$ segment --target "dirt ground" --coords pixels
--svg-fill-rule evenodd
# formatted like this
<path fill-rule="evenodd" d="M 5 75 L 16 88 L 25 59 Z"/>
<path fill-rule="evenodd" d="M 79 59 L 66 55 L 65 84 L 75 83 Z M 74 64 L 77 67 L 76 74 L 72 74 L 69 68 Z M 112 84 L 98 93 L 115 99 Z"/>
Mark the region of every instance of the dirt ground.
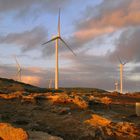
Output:
<path fill-rule="evenodd" d="M 79 93 L 54 93 L 56 94 L 49 93 L 44 94 L 35 94 L 23 96 L 22 94 L 19 96 L 6 97 L 0 96 L 0 121 L 12 124 L 12 125 L 17 127 L 22 128 L 27 131 L 37 131 L 46 132 L 55 136 L 59 136 L 65 140 L 109 140 L 122 140 L 127 138 L 127 140 L 140 140 L 140 117 L 137 116 L 135 112 L 135 103 L 140 101 L 140 94 L 132 95 L 122 95 L 114 93 L 97 94 L 93 93 L 85 93 L 87 94 Z"/>

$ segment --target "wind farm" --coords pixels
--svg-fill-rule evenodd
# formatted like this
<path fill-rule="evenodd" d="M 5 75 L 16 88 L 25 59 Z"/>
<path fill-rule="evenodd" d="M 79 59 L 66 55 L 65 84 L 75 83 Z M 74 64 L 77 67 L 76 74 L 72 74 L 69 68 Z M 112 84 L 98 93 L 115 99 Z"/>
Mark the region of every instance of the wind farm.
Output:
<path fill-rule="evenodd" d="M 47 1 L 43 0 L 39 2 L 33 1 L 2 0 L 0 3 L 0 17 L 1 21 L 0 36 L 0 124 L 0 140 L 92 140 L 140 140 L 140 89 L 139 85 L 140 79 L 140 59 L 139 55 L 140 49 L 140 17 L 140 0 L 108 1 L 103 0 L 99 1 L 95 0 L 82 1 Z"/>

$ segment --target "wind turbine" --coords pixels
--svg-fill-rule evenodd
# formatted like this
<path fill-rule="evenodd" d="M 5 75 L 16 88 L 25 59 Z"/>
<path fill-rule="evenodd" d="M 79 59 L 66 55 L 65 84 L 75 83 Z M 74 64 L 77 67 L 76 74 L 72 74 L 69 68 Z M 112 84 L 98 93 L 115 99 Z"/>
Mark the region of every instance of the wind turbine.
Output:
<path fill-rule="evenodd" d="M 42 44 L 43 45 L 47 44 L 51 42 L 55 41 L 55 62 L 56 60 L 55 69 L 55 89 L 58 89 L 59 87 L 59 76 L 58 61 L 58 44 L 59 40 L 74 54 L 75 56 L 75 53 L 73 51 L 67 44 L 63 39 L 61 36 L 60 31 L 61 30 L 60 25 L 60 10 L 59 8 L 58 22 L 58 32 L 56 36 L 55 36 L 50 40 Z"/>
<path fill-rule="evenodd" d="M 15 60 L 17 69 L 17 75 L 16 73 L 17 77 L 17 81 L 20 81 L 21 83 L 21 67 L 17 59 L 16 55 L 14 55 Z"/>
<path fill-rule="evenodd" d="M 115 81 L 114 86 L 115 84 L 115 91 L 118 92 L 118 81 Z"/>
<path fill-rule="evenodd" d="M 123 93 L 123 69 L 125 65 L 127 62 L 121 62 L 123 61 L 119 58 L 121 57 L 118 57 L 120 64 L 120 93 Z"/>
<path fill-rule="evenodd" d="M 53 80 L 51 78 L 49 81 L 49 89 L 53 88 L 52 87 L 52 84 Z"/>

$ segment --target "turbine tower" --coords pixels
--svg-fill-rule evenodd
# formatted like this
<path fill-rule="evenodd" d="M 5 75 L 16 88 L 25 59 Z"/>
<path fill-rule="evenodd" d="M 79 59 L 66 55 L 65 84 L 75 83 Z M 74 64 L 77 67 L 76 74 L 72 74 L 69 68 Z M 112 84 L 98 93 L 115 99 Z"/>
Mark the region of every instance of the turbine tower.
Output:
<path fill-rule="evenodd" d="M 53 80 L 51 78 L 49 81 L 49 89 L 53 88 L 52 87 L 52 84 Z"/>
<path fill-rule="evenodd" d="M 60 10 L 59 8 L 58 22 L 58 31 L 57 35 L 50 40 L 42 44 L 43 45 L 47 44 L 51 42 L 55 41 L 55 62 L 56 60 L 55 64 L 56 62 L 55 67 L 55 89 L 58 89 L 59 87 L 59 71 L 58 66 L 59 68 L 58 63 L 58 46 L 59 40 L 74 54 L 75 56 L 75 53 L 73 51 L 67 44 L 63 39 L 61 36 L 60 31 L 61 30 L 60 25 Z"/>
<path fill-rule="evenodd" d="M 16 80 L 21 82 L 21 67 L 17 59 L 16 55 L 14 55 L 15 60 L 17 69 L 17 75 L 16 73 L 17 78 L 18 79 Z"/>
<path fill-rule="evenodd" d="M 118 81 L 116 81 L 114 85 L 115 85 L 115 91 L 118 92 Z"/>
<path fill-rule="evenodd" d="M 123 93 L 123 69 L 125 65 L 127 62 L 121 62 L 123 61 L 119 58 L 121 57 L 118 57 L 120 64 L 120 93 Z"/>

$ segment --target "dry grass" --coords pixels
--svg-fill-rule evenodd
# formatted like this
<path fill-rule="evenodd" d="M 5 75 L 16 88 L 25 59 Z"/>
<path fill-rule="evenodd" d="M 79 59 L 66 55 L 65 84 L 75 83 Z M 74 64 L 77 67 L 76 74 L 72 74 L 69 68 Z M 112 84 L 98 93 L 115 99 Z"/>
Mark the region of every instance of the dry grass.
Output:
<path fill-rule="evenodd" d="M 64 139 L 54 136 L 50 135 L 47 133 L 39 131 L 28 131 L 30 138 L 30 140 L 62 140 Z"/>
<path fill-rule="evenodd" d="M 22 96 L 22 92 L 13 92 L 15 93 L 7 94 L 0 94 L 0 98 L 7 99 L 11 99 L 18 98 Z"/>
<path fill-rule="evenodd" d="M 105 134 L 112 137 L 112 136 L 114 137 L 115 136 L 117 140 L 127 138 L 129 140 L 138 140 L 140 139 L 139 135 L 140 129 L 135 126 L 134 124 L 126 122 L 121 122 L 115 123 L 111 121 L 110 120 L 95 114 L 93 114 L 91 119 L 85 121 L 85 123 L 87 123 L 94 127 L 97 127 Z"/>
<path fill-rule="evenodd" d="M 111 122 L 111 121 L 105 118 L 98 115 L 92 115 L 92 118 L 88 120 L 85 121 L 85 123 L 87 123 L 93 126 L 97 126 L 95 127 L 102 126 L 106 126 L 110 124 Z"/>
<path fill-rule="evenodd" d="M 64 93 L 59 93 L 61 94 L 52 95 L 48 96 L 48 98 L 52 103 L 59 104 L 76 104 L 74 105 L 78 106 L 78 108 L 82 109 L 86 109 L 88 106 L 87 102 L 83 99 L 78 96 L 74 96 L 74 98 L 71 97 Z"/>
<path fill-rule="evenodd" d="M 104 97 L 99 100 L 104 104 L 109 105 L 111 102 L 112 104 L 112 99 L 108 97 Z"/>
<path fill-rule="evenodd" d="M 28 140 L 28 136 L 26 132 L 22 129 L 20 128 L 15 128 L 10 125 L 11 124 L 0 123 L 0 137 L 4 140 Z"/>
<path fill-rule="evenodd" d="M 87 102 L 78 96 L 74 96 L 76 97 L 72 100 L 74 104 L 78 105 L 78 107 L 80 107 L 82 109 L 86 109 L 88 106 Z"/>

